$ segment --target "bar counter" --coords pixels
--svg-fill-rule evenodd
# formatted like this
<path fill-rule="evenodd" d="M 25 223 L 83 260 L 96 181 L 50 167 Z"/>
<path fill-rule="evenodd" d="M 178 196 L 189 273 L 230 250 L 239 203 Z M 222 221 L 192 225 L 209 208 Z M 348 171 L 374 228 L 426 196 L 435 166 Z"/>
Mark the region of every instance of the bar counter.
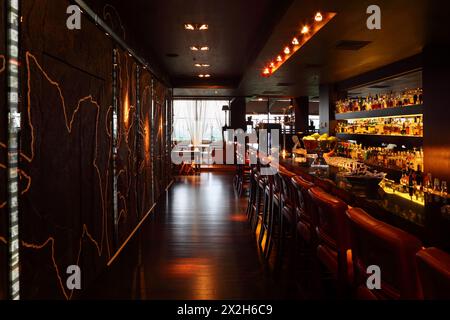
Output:
<path fill-rule="evenodd" d="M 450 252 L 450 235 L 447 230 L 450 230 L 450 212 L 443 210 L 449 203 L 448 201 L 433 195 L 425 194 L 425 204 L 413 201 L 395 193 L 388 193 L 378 186 L 372 189 L 362 186 L 351 185 L 339 172 L 339 168 L 332 166 L 328 168 L 313 168 L 308 164 L 303 164 L 295 162 L 292 158 L 280 158 L 280 167 L 298 175 L 308 175 L 312 177 L 314 181 L 321 180 L 327 180 L 333 184 L 338 191 L 347 201 L 350 206 L 362 208 L 376 218 L 419 237 L 425 246 L 434 246 Z"/>

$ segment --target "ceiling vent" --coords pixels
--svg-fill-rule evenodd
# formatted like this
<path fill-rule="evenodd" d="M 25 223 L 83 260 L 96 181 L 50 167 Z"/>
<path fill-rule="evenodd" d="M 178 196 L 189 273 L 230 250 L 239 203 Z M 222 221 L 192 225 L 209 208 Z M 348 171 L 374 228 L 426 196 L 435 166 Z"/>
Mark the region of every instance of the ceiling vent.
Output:
<path fill-rule="evenodd" d="M 280 91 L 265 91 L 264 90 L 263 95 L 271 95 L 282 94 L 282 92 Z"/>
<path fill-rule="evenodd" d="M 294 83 L 290 82 L 281 82 L 277 84 L 277 86 L 284 87 L 286 87 L 294 85 Z"/>
<path fill-rule="evenodd" d="M 356 51 L 357 51 L 365 47 L 371 43 L 371 41 L 363 41 L 345 40 L 341 40 L 336 44 L 336 48 L 339 50 Z"/>

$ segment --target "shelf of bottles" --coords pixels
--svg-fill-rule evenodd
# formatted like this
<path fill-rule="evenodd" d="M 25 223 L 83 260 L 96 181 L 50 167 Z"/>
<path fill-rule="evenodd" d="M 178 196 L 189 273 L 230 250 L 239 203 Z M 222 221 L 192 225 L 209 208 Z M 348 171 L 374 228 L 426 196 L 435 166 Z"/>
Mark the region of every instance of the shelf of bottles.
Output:
<path fill-rule="evenodd" d="M 393 136 L 402 137 L 410 137 L 423 138 L 423 114 L 416 114 L 414 115 L 396 116 L 370 118 L 352 119 L 338 122 L 336 129 L 336 134 L 357 135 Z"/>
<path fill-rule="evenodd" d="M 381 147 L 364 147 L 363 145 L 346 142 L 339 142 L 336 151 L 336 155 L 341 157 L 348 158 L 361 162 L 371 166 L 381 167 L 387 169 L 400 171 L 406 168 L 411 168 L 415 171 L 423 171 L 423 149 L 403 150 L 399 150 L 391 148 Z"/>
<path fill-rule="evenodd" d="M 423 105 L 423 90 L 419 88 L 417 89 L 409 90 L 399 93 L 390 93 L 388 94 L 363 97 L 349 98 L 342 100 L 336 102 L 336 114 L 347 114 L 355 112 L 373 111 L 396 108 L 404 108 L 412 106 Z"/>

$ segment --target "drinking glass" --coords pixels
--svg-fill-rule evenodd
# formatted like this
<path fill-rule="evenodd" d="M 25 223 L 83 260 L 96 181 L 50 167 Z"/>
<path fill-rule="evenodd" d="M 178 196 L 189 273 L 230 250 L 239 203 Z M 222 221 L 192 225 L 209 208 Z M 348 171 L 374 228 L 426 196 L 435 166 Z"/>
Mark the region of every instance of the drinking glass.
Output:
<path fill-rule="evenodd" d="M 447 183 L 446 181 L 442 181 L 441 190 L 441 192 L 442 196 L 446 198 L 448 194 Z"/>
<path fill-rule="evenodd" d="M 440 187 L 440 182 L 438 178 L 435 178 L 434 181 L 434 191 L 438 193 L 439 193 L 440 189 L 439 191 Z"/>

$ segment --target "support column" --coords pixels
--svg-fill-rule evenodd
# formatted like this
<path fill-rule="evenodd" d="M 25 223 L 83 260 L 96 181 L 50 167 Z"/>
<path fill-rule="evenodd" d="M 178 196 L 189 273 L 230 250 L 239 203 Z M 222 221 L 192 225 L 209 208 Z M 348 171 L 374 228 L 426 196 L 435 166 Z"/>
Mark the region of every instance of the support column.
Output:
<path fill-rule="evenodd" d="M 320 98 L 319 108 L 320 122 L 319 129 L 321 134 L 325 133 L 329 133 L 334 131 L 333 125 L 335 118 L 335 106 L 336 96 L 335 91 L 333 86 L 329 84 L 322 84 L 319 88 L 319 100 Z"/>
<path fill-rule="evenodd" d="M 246 128 L 246 102 L 245 98 L 239 97 L 240 98 L 235 98 L 232 102 L 230 106 L 231 108 L 230 112 L 231 116 L 230 115 L 231 120 L 230 127 L 234 129 L 240 129 L 238 128 L 245 130 Z"/>
<path fill-rule="evenodd" d="M 309 120 L 309 97 L 305 96 L 301 96 L 303 97 L 298 97 L 294 99 L 295 121 L 295 128 L 296 132 L 301 132 L 306 134 L 308 132 Z"/>
<path fill-rule="evenodd" d="M 432 174 L 433 178 L 438 178 L 442 181 L 450 182 L 450 137 L 448 130 L 450 123 L 450 101 L 449 97 L 450 87 L 450 62 L 448 58 L 450 55 L 450 46 L 429 46 L 424 49 L 423 74 L 424 106 L 424 166 L 425 172 Z"/>

